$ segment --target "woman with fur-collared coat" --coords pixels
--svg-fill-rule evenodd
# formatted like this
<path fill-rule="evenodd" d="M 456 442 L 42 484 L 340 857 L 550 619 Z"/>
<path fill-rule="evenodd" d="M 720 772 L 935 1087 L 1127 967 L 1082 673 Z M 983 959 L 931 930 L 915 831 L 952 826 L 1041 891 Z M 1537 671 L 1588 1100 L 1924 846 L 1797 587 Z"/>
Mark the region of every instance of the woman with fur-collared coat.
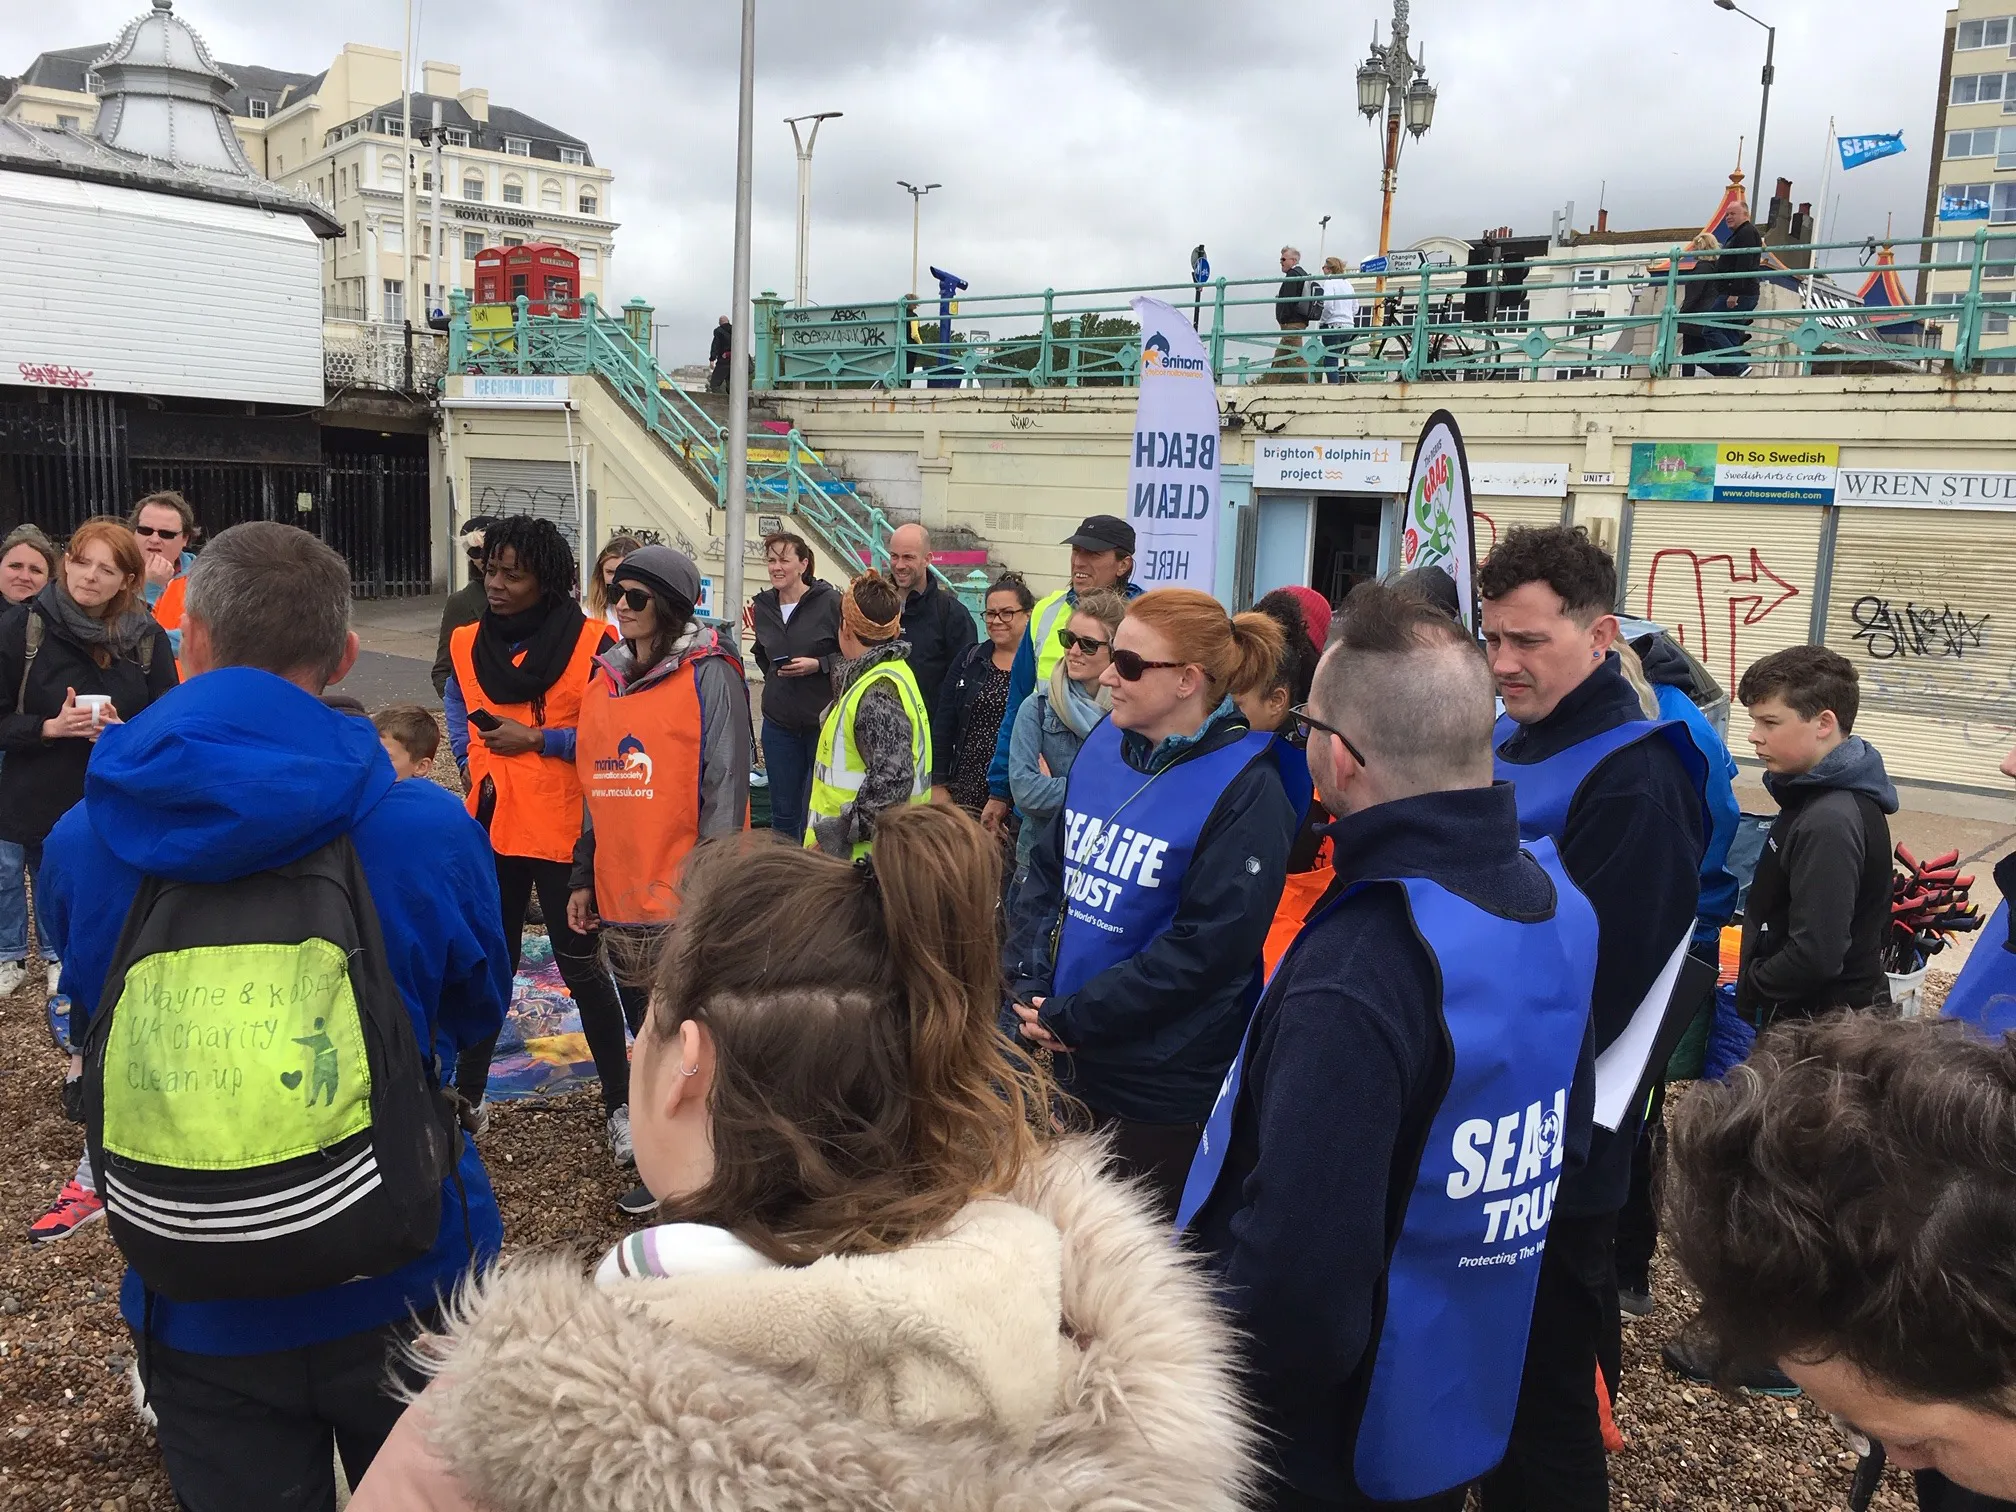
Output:
<path fill-rule="evenodd" d="M 974 1512 L 997 1507 L 1029 1512 L 1234 1512 L 1253 1492 L 1253 1434 L 1232 1380 L 1235 1340 L 1197 1273 L 1139 1195 L 1108 1176 L 1103 1145 L 1050 1138 L 1044 1079 L 994 1029 L 994 845 L 963 812 L 923 805 L 883 815 L 871 863 L 719 839 L 696 849 L 633 1066 L 633 1123 L 640 1170 L 671 1221 L 625 1238 L 590 1280 L 557 1256 L 508 1263 L 465 1294 L 446 1333 L 423 1347 L 434 1381 L 401 1422 L 351 1504 L 354 1512 L 678 1512 Z"/>

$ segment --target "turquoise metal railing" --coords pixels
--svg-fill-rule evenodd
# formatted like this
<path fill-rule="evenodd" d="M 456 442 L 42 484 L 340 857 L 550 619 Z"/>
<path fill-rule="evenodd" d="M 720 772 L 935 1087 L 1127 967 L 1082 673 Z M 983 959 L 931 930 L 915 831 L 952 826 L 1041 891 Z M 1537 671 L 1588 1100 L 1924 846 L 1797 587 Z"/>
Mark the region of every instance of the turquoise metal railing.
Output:
<path fill-rule="evenodd" d="M 717 503 L 725 508 L 727 431 L 686 391 L 670 383 L 625 322 L 602 314 L 593 295 L 583 297 L 580 317 L 531 314 L 529 301 L 521 295 L 514 308 L 495 306 L 475 311 L 464 293 L 453 295 L 447 371 L 459 374 L 543 374 L 600 375 L 642 424 L 712 482 Z M 784 435 L 752 434 L 747 462 L 747 501 L 750 506 L 775 508 L 805 520 L 834 546 L 865 563 L 886 568 L 892 522 L 848 480 L 834 473 L 793 427 Z M 983 605 L 985 574 L 976 572 L 955 583 L 934 566 L 933 572 L 959 595 L 978 620 Z"/>
<path fill-rule="evenodd" d="M 770 294 L 755 300 L 757 387 L 823 388 L 1131 386 L 1136 380 L 1138 340 L 1128 301 L 1147 293 L 1192 312 L 1220 383 L 1518 380 L 1593 377 L 1667 377 L 1692 368 L 1709 375 L 1761 368 L 1769 375 L 1842 369 L 1978 372 L 1986 362 L 2016 362 L 2016 243 L 1983 226 L 1970 235 L 1934 237 L 1910 244 L 1924 260 L 1829 267 L 1826 254 L 1872 254 L 1870 242 L 1815 243 L 1766 249 L 1794 267 L 1765 270 L 1764 293 L 1756 309 L 1731 309 L 1716 294 L 1715 254 L 1677 246 L 1662 252 L 1589 253 L 1497 264 L 1428 267 L 1387 278 L 1384 295 L 1372 291 L 1372 275 L 1354 274 L 1359 323 L 1338 330 L 1286 331 L 1274 322 L 1279 277 L 1018 294 L 961 296 L 948 332 L 931 300 L 791 309 Z M 1856 286 L 1885 268 L 1904 279 L 1925 270 L 1968 273 L 1968 289 L 1922 303 L 1860 304 Z"/>

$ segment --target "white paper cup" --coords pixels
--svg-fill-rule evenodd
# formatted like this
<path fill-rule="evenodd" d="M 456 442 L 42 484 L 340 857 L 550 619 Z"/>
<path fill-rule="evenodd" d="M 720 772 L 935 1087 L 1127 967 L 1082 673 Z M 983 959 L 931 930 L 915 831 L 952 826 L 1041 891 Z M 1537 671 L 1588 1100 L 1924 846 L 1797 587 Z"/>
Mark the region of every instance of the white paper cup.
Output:
<path fill-rule="evenodd" d="M 101 727 L 106 723 L 108 714 L 112 711 L 113 701 L 111 695 L 93 694 L 76 695 L 75 703 L 81 709 L 86 709 L 90 711 L 95 726 Z"/>

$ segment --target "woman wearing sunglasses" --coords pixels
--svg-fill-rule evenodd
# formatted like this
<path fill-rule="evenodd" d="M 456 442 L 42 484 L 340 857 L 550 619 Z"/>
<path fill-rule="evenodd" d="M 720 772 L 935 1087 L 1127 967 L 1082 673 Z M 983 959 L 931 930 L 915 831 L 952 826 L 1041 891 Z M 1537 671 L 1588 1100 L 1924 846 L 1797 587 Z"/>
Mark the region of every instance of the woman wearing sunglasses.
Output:
<path fill-rule="evenodd" d="M 1086 737 L 1113 707 L 1112 694 L 1100 682 L 1111 662 L 1112 641 L 1125 616 L 1127 601 L 1117 590 L 1101 590 L 1082 595 L 1057 637 L 1066 652 L 1053 668 L 1047 686 L 1031 694 L 1016 713 L 1010 748 L 1009 779 L 1015 806 L 1024 818 L 1018 840 L 1016 877 L 1010 903 L 1020 891 L 1036 840 L 1063 806 L 1067 777 Z"/>
<path fill-rule="evenodd" d="M 1008 707 L 1011 672 L 1018 647 L 1026 631 L 1034 596 L 1019 574 L 1006 573 L 988 588 L 982 614 L 986 638 L 959 654 L 944 679 L 933 724 L 934 798 L 948 798 L 978 819 L 988 799 L 988 773 Z"/>
<path fill-rule="evenodd" d="M 565 922 L 574 935 L 615 935 L 612 957 L 625 1021 L 633 1035 L 642 1023 L 648 993 L 630 982 L 655 955 L 649 945 L 677 911 L 677 885 L 688 853 L 700 839 L 745 829 L 753 728 L 742 662 L 717 632 L 693 617 L 701 579 L 692 559 L 670 547 L 649 544 L 630 553 L 613 571 L 608 594 L 622 639 L 599 656 L 580 710 L 574 757 L 586 809 L 572 864 Z M 628 1072 L 618 1025 L 605 1026 L 617 1036 L 607 1046 L 591 1044 L 612 1118 L 620 1111 L 627 1130 Z M 619 1201 L 626 1211 L 646 1211 L 652 1200 L 642 1187 Z"/>
<path fill-rule="evenodd" d="M 1261 950 L 1282 890 L 1288 851 L 1312 788 L 1299 750 L 1250 726 L 1233 699 L 1273 679 L 1282 654 L 1282 631 L 1274 619 L 1250 612 L 1229 620 L 1218 601 L 1193 589 L 1161 589 L 1134 600 L 1117 631 L 1101 682 L 1112 698 L 1111 716 L 1091 729 L 1070 770 L 1061 809 L 1035 842 L 1017 914 L 1013 1027 L 1025 1041 L 1055 1054 L 1057 1080 L 1116 1133 L 1116 1153 L 1129 1173 L 1147 1175 L 1165 1212 L 1173 1216 L 1194 1148 L 1259 992 Z"/>

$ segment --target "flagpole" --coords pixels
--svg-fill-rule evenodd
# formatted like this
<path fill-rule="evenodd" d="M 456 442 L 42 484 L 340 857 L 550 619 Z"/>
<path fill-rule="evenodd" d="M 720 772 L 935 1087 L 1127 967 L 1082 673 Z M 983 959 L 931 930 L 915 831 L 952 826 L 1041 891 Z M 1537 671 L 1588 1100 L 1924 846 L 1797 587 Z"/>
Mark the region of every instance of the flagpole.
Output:
<path fill-rule="evenodd" d="M 1827 138 L 1823 148 L 1823 174 L 1819 202 L 1819 218 L 1812 237 L 1817 242 L 1824 242 L 1827 216 L 1827 196 L 1836 150 L 1836 118 L 1830 116 L 1827 131 Z M 1809 254 L 1808 300 L 1817 273 L 1818 253 Z"/>

